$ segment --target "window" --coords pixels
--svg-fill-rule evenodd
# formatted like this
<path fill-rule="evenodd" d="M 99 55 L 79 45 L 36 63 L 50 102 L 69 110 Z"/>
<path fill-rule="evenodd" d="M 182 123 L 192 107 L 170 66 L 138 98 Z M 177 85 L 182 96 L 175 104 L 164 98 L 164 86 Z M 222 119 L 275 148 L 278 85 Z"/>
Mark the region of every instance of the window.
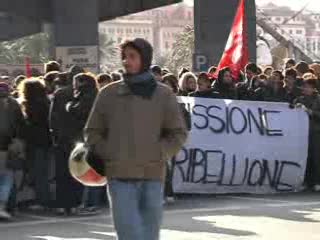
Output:
<path fill-rule="evenodd" d="M 303 31 L 301 30 L 296 30 L 296 34 L 302 35 L 303 33 Z"/>
<path fill-rule="evenodd" d="M 291 28 L 289 31 L 290 34 L 293 34 L 293 30 Z"/>
<path fill-rule="evenodd" d="M 122 41 L 122 39 L 123 38 L 119 37 L 117 42 L 120 44 Z"/>
<path fill-rule="evenodd" d="M 282 20 L 282 18 L 281 17 L 277 17 L 274 19 L 278 22 L 281 22 Z"/>
<path fill-rule="evenodd" d="M 165 42 L 165 48 L 168 49 L 169 47 L 169 43 L 167 42 Z"/>

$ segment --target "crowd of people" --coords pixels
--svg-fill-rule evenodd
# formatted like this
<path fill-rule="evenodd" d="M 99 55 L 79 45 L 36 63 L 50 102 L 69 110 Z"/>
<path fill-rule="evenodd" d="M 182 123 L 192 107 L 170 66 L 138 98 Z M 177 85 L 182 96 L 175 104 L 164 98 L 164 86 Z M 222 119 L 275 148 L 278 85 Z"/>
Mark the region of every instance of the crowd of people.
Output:
<path fill-rule="evenodd" d="M 94 212 L 106 201 L 105 188 L 84 187 L 71 177 L 68 166 L 69 155 L 76 143 L 84 141 L 83 130 L 98 94 L 104 89 L 116 82 L 123 81 L 129 85 L 129 89 L 147 97 L 155 85 L 149 85 L 149 92 L 138 88 L 130 88 L 130 83 L 124 77 L 126 72 L 122 70 L 95 75 L 78 66 L 74 66 L 66 72 L 62 71 L 59 62 L 51 61 L 45 64 L 43 76 L 31 77 L 19 76 L 12 80 L 8 77 L 2 76 L 0 82 L 0 217 L 10 217 L 11 210 L 16 208 L 14 198 L 15 191 L 14 175 L 16 171 L 24 171 L 25 181 L 33 187 L 35 194 L 35 200 L 31 205 L 47 211 L 54 209 L 59 214 L 72 214 L 84 212 Z M 285 60 L 283 69 L 275 69 L 271 67 L 260 67 L 253 63 L 247 64 L 241 75 L 235 79 L 232 70 L 227 67 L 218 70 L 213 65 L 207 72 L 195 73 L 186 68 L 181 69 L 178 74 L 171 73 L 169 69 L 154 65 L 149 68 L 147 72 L 151 72 L 158 84 L 167 85 L 176 96 L 183 96 L 218 99 L 227 99 L 253 101 L 286 102 L 290 108 L 303 108 L 310 117 L 310 139 L 309 154 L 306 178 L 306 186 L 320 191 L 320 153 L 316 147 L 320 140 L 320 64 L 296 63 L 294 59 Z M 183 109 L 183 114 L 187 128 L 191 129 L 190 113 Z M 55 169 L 54 173 L 55 191 L 52 191 L 50 175 L 52 165 Z M 170 187 L 170 179 L 167 179 L 166 194 L 171 197 L 173 193 Z M 125 134 L 127 126 L 120 131 Z"/>

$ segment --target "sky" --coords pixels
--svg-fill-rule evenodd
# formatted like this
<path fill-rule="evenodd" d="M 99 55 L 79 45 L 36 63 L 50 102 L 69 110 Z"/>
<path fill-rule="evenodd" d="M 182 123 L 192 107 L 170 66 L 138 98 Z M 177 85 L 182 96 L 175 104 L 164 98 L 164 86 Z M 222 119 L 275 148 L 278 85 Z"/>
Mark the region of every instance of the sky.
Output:
<path fill-rule="evenodd" d="M 256 0 L 257 5 L 264 5 L 270 2 L 271 2 L 280 6 L 289 6 L 293 9 L 295 10 L 299 10 L 305 6 L 309 1 L 310 3 L 308 9 L 313 11 L 320 12 L 320 0 Z M 187 3 L 191 5 L 192 5 L 194 0 L 183 0 Z"/>

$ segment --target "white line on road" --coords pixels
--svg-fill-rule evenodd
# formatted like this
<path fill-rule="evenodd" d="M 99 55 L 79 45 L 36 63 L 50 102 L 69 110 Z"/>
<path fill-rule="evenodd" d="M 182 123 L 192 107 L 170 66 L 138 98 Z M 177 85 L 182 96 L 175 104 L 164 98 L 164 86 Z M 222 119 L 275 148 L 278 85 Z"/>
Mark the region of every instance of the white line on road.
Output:
<path fill-rule="evenodd" d="M 264 198 L 248 197 L 244 197 L 232 196 L 227 197 L 233 199 L 234 199 L 255 201 L 264 202 L 269 202 L 286 203 L 293 203 L 298 204 L 298 202 L 294 201 L 285 201 L 276 199 Z"/>
<path fill-rule="evenodd" d="M 92 220 L 98 220 L 96 219 L 106 220 L 111 219 L 111 215 L 105 216 L 78 217 L 72 218 L 67 218 L 43 217 L 25 214 L 19 214 L 25 217 L 30 217 L 40 219 L 39 221 L 25 222 L 15 223 L 11 223 L 0 225 L 0 229 L 10 228 L 15 227 L 23 227 L 34 226 L 42 224 L 51 224 L 64 223 L 81 224 L 98 227 L 109 227 L 112 225 L 105 224 L 81 222 L 81 221 Z M 170 210 L 166 210 L 164 214 L 167 215 L 181 214 L 196 213 L 210 212 L 227 211 L 242 210 L 255 209 L 261 207 L 261 206 L 278 208 L 276 207 L 301 207 L 316 206 L 320 206 L 320 202 L 307 202 L 303 203 L 297 202 L 288 202 L 284 201 L 282 202 L 274 203 L 257 205 L 253 206 L 238 206 L 215 208 L 202 208 L 186 209 Z"/>
<path fill-rule="evenodd" d="M 0 229 L 3 228 L 21 227 L 34 226 L 42 224 L 49 224 L 68 223 L 74 223 L 78 224 L 77 221 L 79 221 L 84 220 L 82 221 L 91 220 L 97 220 L 101 219 L 102 220 L 106 220 L 111 219 L 111 215 L 103 216 L 80 217 L 68 218 L 46 217 L 32 215 L 30 214 L 19 214 L 19 216 L 28 217 L 37 219 L 41 219 L 35 221 L 25 222 L 11 223 L 0 225 Z"/>

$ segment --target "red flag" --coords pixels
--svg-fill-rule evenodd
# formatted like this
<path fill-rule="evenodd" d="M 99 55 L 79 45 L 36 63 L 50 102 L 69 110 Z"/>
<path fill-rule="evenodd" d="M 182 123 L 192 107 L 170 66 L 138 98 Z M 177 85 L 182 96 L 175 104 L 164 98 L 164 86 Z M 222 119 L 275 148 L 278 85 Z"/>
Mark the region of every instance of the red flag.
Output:
<path fill-rule="evenodd" d="M 236 15 L 233 24 L 224 52 L 221 59 L 214 77 L 217 78 L 218 73 L 222 68 L 226 67 L 230 67 L 232 71 L 232 75 L 235 80 L 239 79 L 240 72 L 245 66 L 249 61 L 248 39 L 247 34 L 247 26 L 245 4 L 245 0 L 240 0 L 240 1 Z"/>
<path fill-rule="evenodd" d="M 26 77 L 28 78 L 32 77 L 32 73 L 30 59 L 31 58 L 27 57 L 25 59 L 25 63 Z"/>

